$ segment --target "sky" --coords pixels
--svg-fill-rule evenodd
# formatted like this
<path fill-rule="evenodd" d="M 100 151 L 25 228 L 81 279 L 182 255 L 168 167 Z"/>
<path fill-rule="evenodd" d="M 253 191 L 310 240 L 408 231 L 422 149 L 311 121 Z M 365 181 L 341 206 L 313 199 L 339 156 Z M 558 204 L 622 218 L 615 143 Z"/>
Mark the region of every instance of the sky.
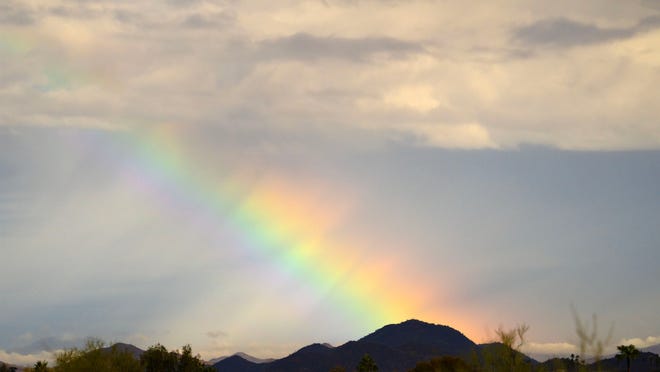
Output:
<path fill-rule="evenodd" d="M 88 337 L 132 343 L 144 348 L 159 342 L 172 349 L 188 343 L 206 359 L 242 351 L 260 357 L 282 357 L 314 341 L 338 345 L 361 337 L 385 325 L 413 318 L 455 327 L 477 343 L 493 340 L 495 328 L 529 324 L 527 352 L 561 356 L 576 352 L 575 316 L 588 322 L 595 313 L 602 339 L 612 326 L 611 348 L 625 342 L 641 347 L 660 343 L 660 269 L 660 30 L 660 1 L 507 1 L 489 2 L 410 0 L 241 1 L 169 0 L 143 2 L 108 0 L 4 0 L 0 10 L 0 361 L 22 363 L 52 358 L 52 351 L 81 344 Z"/>

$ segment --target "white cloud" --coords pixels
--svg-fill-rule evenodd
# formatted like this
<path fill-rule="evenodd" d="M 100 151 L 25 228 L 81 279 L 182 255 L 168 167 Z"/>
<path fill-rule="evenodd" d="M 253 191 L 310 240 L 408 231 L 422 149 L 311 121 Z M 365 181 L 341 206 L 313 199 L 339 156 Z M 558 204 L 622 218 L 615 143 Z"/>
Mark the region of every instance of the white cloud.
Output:
<path fill-rule="evenodd" d="M 465 149 L 486 148 L 496 148 L 497 144 L 492 139 L 487 129 L 483 126 L 477 123 L 465 123 L 467 124 L 449 125 L 423 125 L 415 128 L 422 137 L 422 142 L 430 146 L 435 146 L 447 148 L 461 148 Z"/>
<path fill-rule="evenodd" d="M 27 366 L 32 365 L 38 361 L 48 361 L 51 365 L 55 358 L 55 354 L 60 351 L 44 351 L 36 353 L 28 354 L 23 354 L 11 352 L 8 352 L 4 350 L 0 350 L 0 361 L 7 363 L 12 364 L 19 366 Z"/>
<path fill-rule="evenodd" d="M 525 353 L 541 355 L 552 356 L 564 357 L 573 353 L 578 353 L 579 349 L 577 346 L 570 343 L 565 342 L 543 343 L 531 342 L 525 345 L 524 345 L 522 349 Z"/>
<path fill-rule="evenodd" d="M 643 348 L 651 346 L 660 344 L 660 336 L 649 336 L 645 338 L 636 338 L 624 339 L 620 340 L 619 345 L 628 345 L 632 344 L 639 348 Z"/>
<path fill-rule="evenodd" d="M 0 98 L 6 104 L 0 125 L 68 125 L 107 128 L 149 125 L 165 121 L 191 125 L 211 122 L 230 131 L 227 117 L 244 111 L 268 118 L 271 130 L 307 130 L 311 121 L 323 121 L 335 132 L 365 128 L 385 139 L 392 128 L 414 135 L 427 132 L 428 144 L 444 147 L 511 148 L 528 142 L 563 148 L 596 150 L 660 148 L 657 119 L 660 108 L 655 89 L 660 82 L 656 72 L 660 57 L 652 48 L 660 34 L 650 27 L 607 42 L 558 51 L 517 44 L 511 33 L 527 35 L 522 25 L 559 17 L 565 9 L 558 5 L 545 10 L 544 17 L 530 18 L 534 5 L 473 5 L 467 13 L 459 3 L 407 2 L 287 2 L 274 5 L 192 2 L 185 9 L 127 2 L 65 4 L 54 0 L 50 7 L 30 7 L 30 27 L 13 24 L 0 26 L 2 43 L 26 47 L 3 49 L 9 58 L 0 75 Z M 645 28 L 644 8 L 631 5 L 611 12 L 589 5 L 575 7 L 575 24 L 600 24 L 602 29 Z M 418 128 L 420 114 L 428 123 L 478 123 L 479 127 L 443 127 L 431 130 Z M 328 96 L 312 93 L 336 91 L 346 99 L 327 100 Z M 232 116 L 231 125 L 243 125 Z"/>
<path fill-rule="evenodd" d="M 398 108 L 409 108 L 424 113 L 439 107 L 440 103 L 434 96 L 432 87 L 428 85 L 419 85 L 417 86 L 404 86 L 389 92 L 385 93 L 384 99 L 385 103 Z"/>

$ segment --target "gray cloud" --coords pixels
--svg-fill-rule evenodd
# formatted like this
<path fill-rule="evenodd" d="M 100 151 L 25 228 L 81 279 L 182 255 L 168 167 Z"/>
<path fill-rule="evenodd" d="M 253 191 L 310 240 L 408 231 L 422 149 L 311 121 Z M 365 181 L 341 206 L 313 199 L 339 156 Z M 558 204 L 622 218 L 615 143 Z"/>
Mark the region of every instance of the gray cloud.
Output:
<path fill-rule="evenodd" d="M 52 15 L 65 18 L 84 19 L 94 18 L 98 17 L 103 14 L 96 10 L 94 10 L 88 7 L 80 6 L 76 7 L 70 6 L 60 6 L 49 9 L 49 13 Z"/>
<path fill-rule="evenodd" d="M 0 24 L 23 25 L 28 25 L 34 23 L 35 20 L 34 13 L 29 9 L 23 5 L 12 1 L 8 1 L 0 4 Z"/>
<path fill-rule="evenodd" d="M 227 336 L 227 333 L 217 330 L 215 331 L 209 331 L 205 334 L 210 338 L 212 338 L 214 339 Z"/>
<path fill-rule="evenodd" d="M 356 61 L 363 61 L 381 53 L 391 57 L 401 58 L 411 54 L 424 53 L 424 47 L 419 44 L 387 37 L 348 38 L 331 36 L 321 37 L 305 33 L 297 33 L 293 35 L 264 41 L 259 46 L 259 54 L 265 59 L 296 59 L 308 61 L 329 58 L 342 59 Z"/>
<path fill-rule="evenodd" d="M 225 27 L 230 25 L 234 23 L 235 17 L 226 13 L 222 13 L 211 15 L 196 13 L 191 15 L 184 19 L 181 25 L 187 28 L 198 29 L 205 29 L 212 28 Z"/>
<path fill-rule="evenodd" d="M 642 0 L 641 3 L 643 6 L 660 11 L 660 1 L 658 0 Z"/>
<path fill-rule="evenodd" d="M 12 349 L 11 352 L 22 354 L 32 354 L 44 351 L 53 351 L 81 346 L 85 342 L 84 338 L 66 338 L 50 336 L 38 339 L 22 346 Z"/>
<path fill-rule="evenodd" d="M 526 44 L 535 45 L 543 45 L 559 47 L 573 47 L 573 46 L 594 44 L 633 37 L 634 35 L 660 27 L 660 17 L 654 16 L 645 18 L 632 27 L 624 28 L 602 28 L 592 24 L 575 21 L 565 18 L 544 19 L 523 27 L 516 29 L 514 35 L 516 39 Z"/>

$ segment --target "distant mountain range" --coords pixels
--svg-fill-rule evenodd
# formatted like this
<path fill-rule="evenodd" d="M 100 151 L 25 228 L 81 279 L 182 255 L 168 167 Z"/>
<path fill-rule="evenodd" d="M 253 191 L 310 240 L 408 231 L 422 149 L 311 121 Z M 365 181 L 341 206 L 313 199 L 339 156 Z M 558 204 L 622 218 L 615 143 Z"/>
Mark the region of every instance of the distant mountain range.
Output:
<path fill-rule="evenodd" d="M 388 325 L 356 341 L 351 341 L 337 347 L 331 347 L 326 344 L 313 344 L 305 347 L 284 358 L 266 363 L 252 363 L 236 355 L 222 360 L 212 365 L 216 370 L 226 372 L 255 372 L 316 371 L 327 371 L 334 367 L 342 366 L 349 370 L 354 370 L 360 360 L 365 354 L 369 354 L 377 363 L 380 371 L 405 371 L 414 367 L 418 362 L 430 359 L 435 356 L 445 355 L 458 356 L 466 356 L 472 351 L 478 348 L 476 344 L 461 333 L 451 327 L 426 323 L 418 320 L 409 320 L 400 324 Z"/>
<path fill-rule="evenodd" d="M 220 372 L 280 372 L 329 371 L 332 367 L 342 366 L 348 371 L 354 370 L 362 357 L 368 353 L 376 362 L 380 371 L 407 371 L 415 367 L 417 363 L 441 356 L 454 356 L 462 358 L 469 363 L 477 360 L 483 363 L 485 354 L 498 354 L 506 350 L 502 343 L 492 343 L 478 345 L 456 330 L 447 326 L 427 323 L 417 320 L 409 320 L 402 323 L 388 325 L 356 341 L 350 341 L 340 346 L 334 347 L 327 344 L 312 344 L 301 349 L 284 358 L 267 362 L 261 361 L 256 363 L 236 354 L 213 363 L 213 367 Z M 642 350 L 638 358 L 633 361 L 632 368 L 633 372 L 660 372 L 660 357 L 656 354 L 647 351 L 660 349 L 659 345 Z M 569 358 L 555 358 L 541 363 L 519 352 L 520 360 L 530 364 L 544 366 L 546 371 L 572 371 Z M 601 361 L 599 367 L 589 366 L 588 370 L 611 371 L 622 372 L 626 370 L 625 361 L 613 357 Z"/>
<path fill-rule="evenodd" d="M 119 352 L 126 352 L 132 355 L 136 359 L 140 359 L 140 357 L 145 351 L 133 345 L 124 343 L 116 343 L 111 346 L 100 349 L 103 351 L 108 352 L 114 349 Z"/>
<path fill-rule="evenodd" d="M 656 354 L 660 354 L 660 344 L 656 344 L 658 345 L 655 345 L 640 349 L 640 350 L 644 352 L 648 352 Z"/>
<path fill-rule="evenodd" d="M 221 361 L 234 356 L 241 358 L 252 363 L 260 364 L 263 363 L 267 363 L 275 361 L 277 359 L 272 358 L 264 359 L 258 358 L 242 352 L 239 352 L 232 355 L 212 359 L 206 362 L 208 363 L 206 364 L 213 365 Z"/>
<path fill-rule="evenodd" d="M 364 354 L 369 354 L 376 362 L 381 372 L 396 371 L 409 371 L 419 363 L 440 356 L 451 356 L 458 357 L 470 364 L 476 362 L 485 363 L 489 355 L 496 355 L 510 351 L 502 343 L 492 343 L 478 345 L 456 330 L 448 326 L 427 323 L 417 320 L 409 320 L 398 324 L 387 325 L 356 341 L 350 341 L 340 346 L 334 347 L 328 344 L 315 343 L 307 346 L 281 359 L 260 359 L 241 352 L 228 356 L 213 359 L 206 362 L 220 372 L 279 372 L 328 371 L 334 367 L 343 367 L 348 371 L 354 371 Z M 660 372 L 659 344 L 639 350 L 640 354 L 632 363 L 632 372 Z M 567 358 L 554 358 L 541 363 L 519 352 L 519 359 L 529 364 L 545 367 L 546 372 L 561 371 L 566 372 L 577 371 L 576 365 Z M 591 365 L 588 370 L 623 372 L 627 369 L 625 361 L 611 357 L 601 361 L 599 366 Z M 117 343 L 105 350 L 113 348 L 128 352 L 138 359 L 145 352 L 137 347 L 129 344 Z"/>

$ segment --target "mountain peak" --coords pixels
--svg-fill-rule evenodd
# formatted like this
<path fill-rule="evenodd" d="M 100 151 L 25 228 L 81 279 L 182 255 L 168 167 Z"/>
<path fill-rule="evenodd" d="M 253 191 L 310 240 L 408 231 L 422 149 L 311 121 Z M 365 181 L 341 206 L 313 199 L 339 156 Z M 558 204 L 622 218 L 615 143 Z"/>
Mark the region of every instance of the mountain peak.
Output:
<path fill-rule="evenodd" d="M 387 325 L 364 337 L 360 341 L 383 344 L 393 348 L 400 348 L 407 349 L 417 347 L 420 345 L 431 348 L 435 351 L 450 355 L 456 355 L 462 353 L 475 347 L 477 345 L 461 333 L 455 329 L 445 325 L 441 325 L 424 322 L 416 319 L 410 319 L 400 323 Z"/>
<path fill-rule="evenodd" d="M 448 326 L 433 324 L 414 319 L 410 319 L 401 323 L 388 325 L 381 328 L 357 341 L 351 341 L 336 347 L 326 344 L 316 343 L 304 347 L 284 358 L 276 360 L 270 363 L 258 364 L 251 363 L 237 356 L 219 361 L 213 365 L 218 370 L 233 372 L 293 371 L 316 371 L 329 370 L 336 366 L 343 366 L 350 368 L 356 365 L 365 354 L 372 356 L 377 362 L 379 367 L 384 371 L 403 370 L 408 370 L 414 367 L 417 362 L 430 359 L 437 356 L 449 355 L 460 356 L 465 355 L 477 347 L 474 343 L 458 331 Z"/>

